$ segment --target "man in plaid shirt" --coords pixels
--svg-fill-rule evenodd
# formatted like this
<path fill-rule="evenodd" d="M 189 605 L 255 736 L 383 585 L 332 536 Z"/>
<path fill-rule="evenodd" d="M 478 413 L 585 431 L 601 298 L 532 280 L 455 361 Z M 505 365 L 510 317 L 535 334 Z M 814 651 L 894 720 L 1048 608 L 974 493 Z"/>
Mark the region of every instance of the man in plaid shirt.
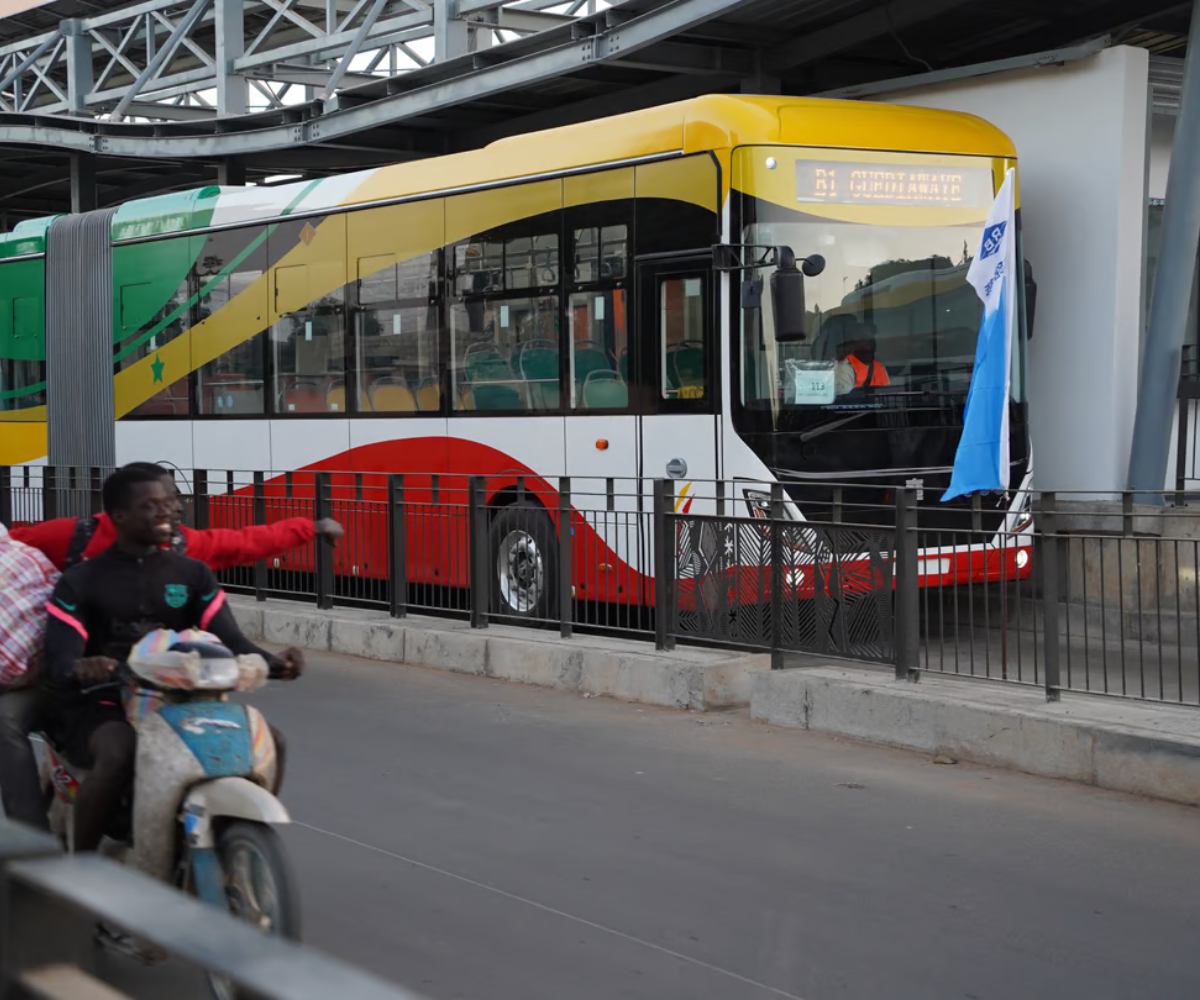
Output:
<path fill-rule="evenodd" d="M 59 575 L 52 563 L 38 550 L 14 540 L 0 523 L 0 792 L 7 817 L 48 830 L 35 759 L 27 734 L 35 728 L 40 702 L 38 693 L 29 683 L 40 665 L 47 617 L 45 607 Z"/>

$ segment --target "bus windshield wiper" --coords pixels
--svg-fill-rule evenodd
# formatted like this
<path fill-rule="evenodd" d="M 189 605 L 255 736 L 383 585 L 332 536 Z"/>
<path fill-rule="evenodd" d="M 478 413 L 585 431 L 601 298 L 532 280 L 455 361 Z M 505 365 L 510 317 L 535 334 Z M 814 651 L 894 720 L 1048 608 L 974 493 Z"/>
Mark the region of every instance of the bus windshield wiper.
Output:
<path fill-rule="evenodd" d="M 863 416 L 868 412 L 874 412 L 872 409 L 857 412 L 845 417 L 827 422 L 800 434 L 799 441 L 805 442 L 829 432 Z"/>

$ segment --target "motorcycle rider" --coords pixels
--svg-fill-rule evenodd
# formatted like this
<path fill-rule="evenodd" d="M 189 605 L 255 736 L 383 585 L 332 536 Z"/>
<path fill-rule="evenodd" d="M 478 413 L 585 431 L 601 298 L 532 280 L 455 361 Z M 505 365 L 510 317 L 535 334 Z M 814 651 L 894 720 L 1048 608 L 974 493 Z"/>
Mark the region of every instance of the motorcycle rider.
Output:
<path fill-rule="evenodd" d="M 260 653 L 268 662 L 272 679 L 296 679 L 304 669 L 301 651 L 292 648 L 277 656 L 258 649 L 243 635 L 226 604 L 225 595 L 208 565 L 166 549 L 174 529 L 176 500 L 165 487 L 161 476 L 144 469 L 124 469 L 115 473 L 103 484 L 104 509 L 116 532 L 116 542 L 107 551 L 68 570 L 58 582 L 48 605 L 45 664 L 50 696 L 49 725 L 51 736 L 69 760 L 91 770 L 75 801 L 75 850 L 95 851 L 113 813 L 132 784 L 137 734 L 126 719 L 118 692 L 110 688 L 87 690 L 115 679 L 115 671 L 141 637 L 158 627 L 179 631 L 195 627 L 214 634 L 235 654 Z"/>
<path fill-rule="evenodd" d="M 341 524 L 331 519 L 317 520 L 297 518 L 235 530 L 221 529 L 193 530 L 181 525 L 183 505 L 171 470 L 152 463 L 133 462 L 123 468 L 142 470 L 160 479 L 172 500 L 173 527 L 170 548 L 206 562 L 211 569 L 224 569 L 274 556 L 319 537 L 335 544 L 344 534 Z M 42 703 L 32 689 L 0 693 L 0 791 L 7 816 L 48 830 L 34 752 L 28 741 L 29 733 L 39 728 Z M 59 571 L 107 550 L 116 541 L 117 530 L 106 513 L 90 518 L 62 518 L 12 530 L 8 538 L 41 551 Z M 276 792 L 281 788 L 286 768 L 287 747 L 283 733 L 271 725 L 277 752 Z"/>

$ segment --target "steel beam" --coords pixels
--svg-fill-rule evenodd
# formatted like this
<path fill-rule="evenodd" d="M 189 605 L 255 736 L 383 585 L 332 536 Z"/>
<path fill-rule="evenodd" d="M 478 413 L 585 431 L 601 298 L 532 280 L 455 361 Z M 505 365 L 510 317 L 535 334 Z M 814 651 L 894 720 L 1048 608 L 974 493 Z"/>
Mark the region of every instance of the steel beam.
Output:
<path fill-rule="evenodd" d="M 1164 502 L 1170 440 L 1175 419 L 1182 352 L 1196 270 L 1197 249 L 1200 245 L 1200 0 L 1194 1 L 1181 94 L 1181 104 L 1170 162 L 1162 224 L 1162 237 L 1151 301 L 1129 464 L 1129 488 L 1138 492 L 1134 502 L 1161 506 Z"/>
<path fill-rule="evenodd" d="M 216 108 L 200 107 L 190 105 L 158 103 L 147 101 L 134 101 L 126 111 L 130 117 L 140 118 L 161 119 L 169 121 L 190 122 L 214 120 L 218 115 Z"/>
<path fill-rule="evenodd" d="M 62 37 L 59 32 L 55 31 L 43 37 L 42 41 L 4 76 L 0 78 L 0 92 L 10 86 L 21 76 L 32 68 Z"/>
<path fill-rule="evenodd" d="M 467 53 L 469 44 L 468 23 L 459 17 L 455 0 L 433 0 L 433 23 L 435 46 L 435 62 L 444 62 Z"/>
<path fill-rule="evenodd" d="M 71 156 L 70 194 L 72 215 L 96 210 L 98 204 L 96 174 L 94 157 L 86 153 L 78 153 Z"/>
<path fill-rule="evenodd" d="M 248 70 L 245 75 L 251 78 L 308 87 L 327 87 L 333 74 L 329 69 L 288 64 Z M 341 79 L 344 86 L 362 85 L 378 81 L 382 77 L 360 72 L 346 72 Z"/>
<path fill-rule="evenodd" d="M 332 96 L 349 68 L 351 62 L 358 54 L 387 2 L 387 0 L 375 0 L 350 44 L 340 59 L 322 93 L 322 98 L 326 99 Z"/>
<path fill-rule="evenodd" d="M 324 114 L 314 104 L 289 108 L 286 121 L 273 111 L 234 129 L 204 122 L 144 126 L 62 119 L 50 125 L 39 119 L 25 123 L 10 118 L 0 123 L 0 144 L 33 144 L 137 158 L 191 159 L 201 158 L 210 160 L 339 140 L 348 136 L 430 114 L 584 70 L 601 63 L 615 63 L 741 7 L 755 0 L 681 0 L 657 5 L 634 17 L 614 17 L 613 9 L 583 22 L 596 33 L 576 38 L 573 24 L 513 43 L 508 60 L 476 68 L 471 60 L 458 60 L 369 86 L 365 103 L 350 102 Z M 376 29 L 384 33 L 405 16 L 376 23 Z M 279 49 L 262 55 L 262 62 L 280 59 Z M 700 77 L 707 89 L 717 85 L 717 78 Z M 332 38 L 312 44 L 335 49 Z M 235 62 L 234 69 L 247 69 L 250 59 Z M 652 52 L 639 57 L 652 64 Z M 371 44 L 384 44 L 377 34 Z"/>
<path fill-rule="evenodd" d="M 129 105 L 147 83 L 156 78 L 160 72 L 173 56 L 188 33 L 206 11 L 212 0 L 194 0 L 192 7 L 171 33 L 166 42 L 156 53 L 143 72 L 127 89 L 111 115 L 111 120 L 115 122 L 122 121 Z"/>
<path fill-rule="evenodd" d="M 77 20 L 65 19 L 59 23 L 59 29 L 66 39 L 66 52 L 69 113 L 82 114 L 86 112 L 86 97 L 94 84 L 94 68 L 91 53 L 90 37 L 83 31 L 81 23 Z"/>
<path fill-rule="evenodd" d="M 248 81 L 234 71 L 234 64 L 244 55 L 245 39 L 243 0 L 215 0 L 216 33 L 216 85 L 218 114 L 222 116 L 244 115 L 248 110 Z"/>

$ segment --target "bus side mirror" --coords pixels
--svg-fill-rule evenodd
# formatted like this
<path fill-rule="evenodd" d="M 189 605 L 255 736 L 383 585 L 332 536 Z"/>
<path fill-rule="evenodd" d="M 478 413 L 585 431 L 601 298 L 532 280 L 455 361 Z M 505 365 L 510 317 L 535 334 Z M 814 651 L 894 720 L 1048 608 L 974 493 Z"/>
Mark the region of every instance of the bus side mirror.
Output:
<path fill-rule="evenodd" d="M 1026 312 L 1026 336 L 1028 340 L 1033 339 L 1037 292 L 1037 285 L 1034 279 L 1032 266 L 1026 258 L 1024 262 L 1024 277 Z"/>
<path fill-rule="evenodd" d="M 804 341 L 807 337 L 805 329 L 805 306 L 804 277 L 816 277 L 824 270 L 825 260 L 819 255 L 813 255 L 805 259 L 798 269 L 793 251 L 786 247 L 778 247 L 777 252 L 776 270 L 771 279 L 771 291 L 775 325 L 775 340 L 780 343 Z"/>

